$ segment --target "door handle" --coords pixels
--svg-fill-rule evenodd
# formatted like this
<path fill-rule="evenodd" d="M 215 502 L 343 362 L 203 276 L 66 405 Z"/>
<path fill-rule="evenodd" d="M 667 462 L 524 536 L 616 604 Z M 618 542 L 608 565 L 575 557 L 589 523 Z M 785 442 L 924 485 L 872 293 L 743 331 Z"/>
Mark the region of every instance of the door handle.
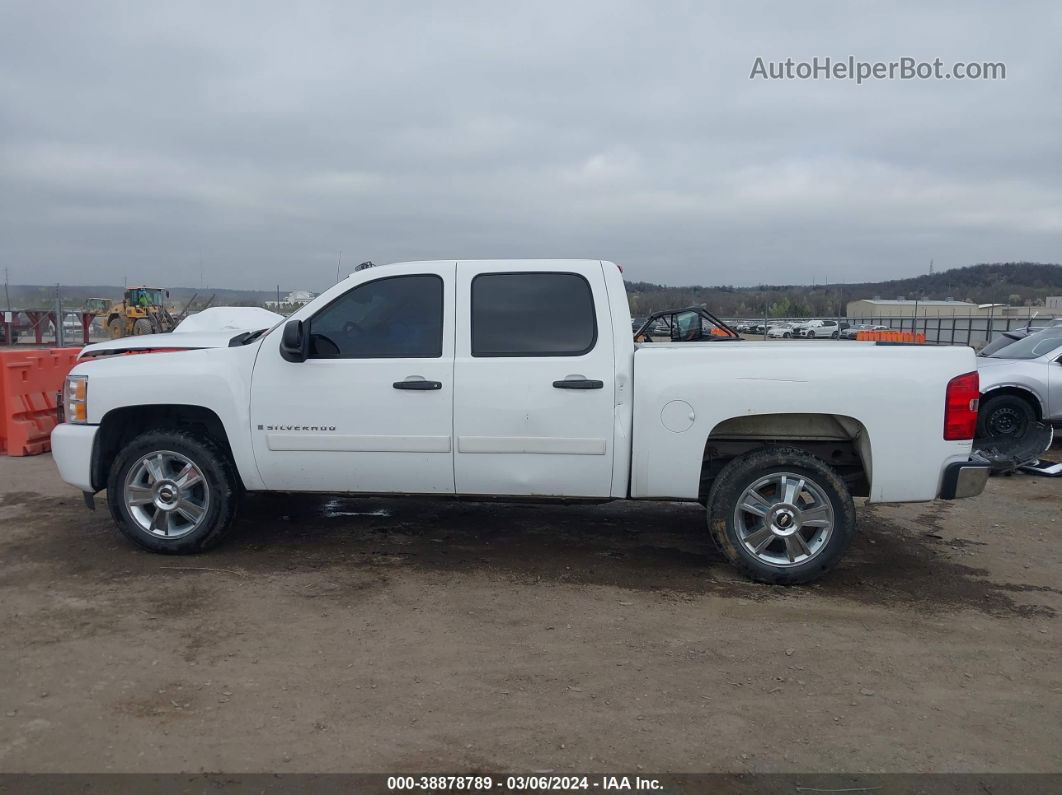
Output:
<path fill-rule="evenodd" d="M 442 382 L 436 381 L 426 380 L 419 376 L 409 376 L 406 380 L 393 382 L 393 388 L 407 390 L 419 390 L 423 391 L 440 390 L 442 387 Z"/>
<path fill-rule="evenodd" d="M 602 380 L 587 379 L 581 376 L 569 376 L 562 380 L 553 381 L 553 387 L 561 389 L 602 389 L 604 384 Z"/>

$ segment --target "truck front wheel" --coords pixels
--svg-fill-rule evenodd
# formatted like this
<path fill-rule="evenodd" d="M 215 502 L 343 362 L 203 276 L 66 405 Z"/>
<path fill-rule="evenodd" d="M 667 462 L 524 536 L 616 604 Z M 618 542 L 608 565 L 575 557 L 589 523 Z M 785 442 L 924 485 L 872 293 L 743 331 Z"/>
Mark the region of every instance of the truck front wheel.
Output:
<path fill-rule="evenodd" d="M 779 447 L 759 450 L 734 459 L 723 468 L 713 483 L 708 500 L 708 523 L 711 536 L 720 550 L 731 563 L 754 580 L 774 584 L 796 584 L 810 582 L 822 576 L 838 562 L 848 548 L 855 531 L 855 510 L 850 494 L 840 477 L 821 460 L 800 449 Z"/>
<path fill-rule="evenodd" d="M 108 505 L 119 530 L 127 539 L 154 552 L 173 554 L 189 554 L 203 551 L 217 544 L 234 521 L 239 497 L 239 487 L 233 465 L 225 451 L 211 440 L 183 430 L 149 431 L 137 437 L 118 454 L 108 478 Z"/>

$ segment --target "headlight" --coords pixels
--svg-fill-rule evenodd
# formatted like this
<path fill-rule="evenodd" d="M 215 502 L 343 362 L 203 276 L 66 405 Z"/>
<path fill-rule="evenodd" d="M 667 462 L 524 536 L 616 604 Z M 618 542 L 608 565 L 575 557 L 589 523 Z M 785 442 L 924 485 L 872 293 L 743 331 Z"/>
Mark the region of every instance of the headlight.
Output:
<path fill-rule="evenodd" d="M 88 377 L 84 375 L 69 375 L 65 380 L 63 392 L 63 405 L 65 421 L 69 423 L 83 424 L 87 422 L 87 397 Z"/>

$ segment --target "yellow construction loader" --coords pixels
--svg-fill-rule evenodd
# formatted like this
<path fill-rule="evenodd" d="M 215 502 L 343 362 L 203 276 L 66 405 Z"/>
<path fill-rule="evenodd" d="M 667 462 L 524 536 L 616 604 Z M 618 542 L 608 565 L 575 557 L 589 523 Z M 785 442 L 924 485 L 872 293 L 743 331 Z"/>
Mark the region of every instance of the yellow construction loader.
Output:
<path fill-rule="evenodd" d="M 164 302 L 169 295 L 168 291 L 160 288 L 140 286 L 126 289 L 122 301 L 111 306 L 107 314 L 107 329 L 111 338 L 169 332 L 174 330 L 180 319 L 171 315 Z"/>

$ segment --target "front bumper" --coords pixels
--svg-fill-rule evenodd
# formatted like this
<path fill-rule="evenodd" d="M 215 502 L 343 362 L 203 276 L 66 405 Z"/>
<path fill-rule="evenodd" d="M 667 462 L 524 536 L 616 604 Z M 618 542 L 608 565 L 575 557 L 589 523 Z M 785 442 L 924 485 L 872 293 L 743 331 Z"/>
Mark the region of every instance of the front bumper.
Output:
<path fill-rule="evenodd" d="M 992 467 L 985 462 L 969 460 L 971 461 L 952 463 L 944 470 L 939 498 L 949 500 L 976 496 L 984 492 Z"/>
<path fill-rule="evenodd" d="M 63 423 L 56 426 L 51 433 L 52 454 L 62 480 L 84 491 L 94 492 L 91 475 L 93 449 L 99 426 L 93 425 Z"/>

